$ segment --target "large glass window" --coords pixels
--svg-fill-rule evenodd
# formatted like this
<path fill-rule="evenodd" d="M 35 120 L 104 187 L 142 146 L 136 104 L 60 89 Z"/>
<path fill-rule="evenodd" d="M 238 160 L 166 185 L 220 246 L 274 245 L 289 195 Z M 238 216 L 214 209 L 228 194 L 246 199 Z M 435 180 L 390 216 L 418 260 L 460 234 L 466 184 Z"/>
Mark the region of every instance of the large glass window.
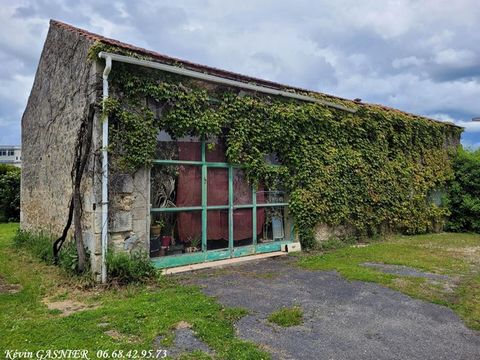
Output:
<path fill-rule="evenodd" d="M 240 256 L 261 252 L 280 250 L 280 242 L 293 239 L 288 213 L 286 194 L 282 190 L 265 188 L 261 183 L 256 190 L 250 185 L 242 167 L 226 163 L 224 142 L 217 139 L 203 141 L 198 138 L 190 137 L 174 140 L 166 132 L 161 132 L 158 137 L 156 155 L 151 173 L 151 227 L 150 231 L 151 247 L 151 255 L 160 266 L 174 266 L 203 261 Z M 176 260 L 169 255 L 182 256 L 182 260 Z"/>

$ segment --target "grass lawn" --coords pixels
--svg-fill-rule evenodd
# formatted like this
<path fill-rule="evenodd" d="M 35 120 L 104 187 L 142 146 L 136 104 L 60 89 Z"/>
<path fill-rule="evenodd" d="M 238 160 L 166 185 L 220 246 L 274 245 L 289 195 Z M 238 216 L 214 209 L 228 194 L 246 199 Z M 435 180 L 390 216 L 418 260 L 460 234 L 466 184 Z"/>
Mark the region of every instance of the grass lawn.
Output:
<path fill-rule="evenodd" d="M 267 359 L 271 357 L 253 344 L 235 338 L 233 322 L 244 314 L 241 309 L 225 309 L 213 299 L 202 294 L 198 288 L 180 285 L 169 279 L 159 279 L 158 284 L 146 286 L 132 286 L 116 289 L 109 289 L 86 287 L 77 279 L 72 279 L 61 269 L 41 263 L 28 254 L 21 254 L 11 247 L 12 238 L 17 228 L 17 224 L 0 224 L 0 291 L 0 321 L 0 357 L 4 358 L 4 350 L 33 351 L 44 349 L 88 349 L 90 359 L 96 359 L 97 350 L 122 350 L 125 357 L 129 350 L 138 351 L 136 358 L 140 358 L 141 351 L 153 350 L 153 340 L 160 335 L 165 335 L 161 345 L 167 345 L 173 341 L 173 331 L 178 323 L 186 322 L 190 324 L 199 337 L 215 351 L 215 358 L 224 359 Z M 46 303 L 63 303 L 71 304 L 81 304 L 85 309 L 66 316 L 60 310 L 47 308 Z M 191 354 L 184 354 L 186 359 L 211 359 L 208 355 L 196 352 Z M 21 291 L 14 293 L 5 291 L 7 284 L 18 284 L 22 287 Z"/>
<path fill-rule="evenodd" d="M 440 304 L 450 307 L 462 318 L 469 327 L 480 330 L 480 234 L 465 234 L 441 233 L 437 234 L 410 236 L 395 236 L 385 241 L 371 243 L 364 247 L 351 246 L 325 253 L 299 254 L 299 265 L 307 269 L 316 270 L 336 270 L 347 279 L 374 282 L 379 283 L 414 297 Z M 362 266 L 364 262 L 369 262 L 409 266 L 427 272 L 447 275 L 452 279 L 444 282 L 409 276 L 402 276 L 383 273 L 373 268 Z"/>

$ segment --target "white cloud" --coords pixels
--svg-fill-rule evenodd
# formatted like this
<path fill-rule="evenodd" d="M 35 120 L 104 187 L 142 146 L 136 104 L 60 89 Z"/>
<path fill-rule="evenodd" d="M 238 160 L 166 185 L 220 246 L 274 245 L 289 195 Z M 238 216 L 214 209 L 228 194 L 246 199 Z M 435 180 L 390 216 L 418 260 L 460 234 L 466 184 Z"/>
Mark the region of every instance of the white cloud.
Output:
<path fill-rule="evenodd" d="M 393 60 L 392 65 L 395 69 L 400 69 L 412 66 L 419 66 L 424 64 L 426 60 L 418 58 L 415 56 L 409 56 L 403 58 L 395 59 Z"/>
<path fill-rule="evenodd" d="M 466 49 L 458 50 L 449 48 L 440 51 L 436 54 L 434 59 L 437 64 L 442 65 L 450 65 L 458 67 L 464 66 L 468 66 L 474 64 L 476 60 L 476 56 L 474 52 L 470 50 L 464 50 Z"/>
<path fill-rule="evenodd" d="M 470 133 L 480 133 L 480 121 L 464 120 L 457 120 L 447 114 L 437 113 L 439 114 L 426 114 L 426 116 L 434 119 L 446 122 L 453 123 L 464 128 L 464 129 Z"/>
<path fill-rule="evenodd" d="M 4 0 L 0 9 L 0 60 L 3 66 L 0 70 L 0 105 L 7 104 L 0 109 L 0 143 L 8 136 L 19 142 L 19 119 L 27 98 L 47 29 L 49 18 L 55 18 L 92 31 L 174 56 L 242 73 L 350 98 L 361 98 L 366 102 L 381 103 L 419 114 L 434 114 L 445 120 L 451 119 L 465 127 L 468 134 L 480 137 L 478 126 L 470 123 L 471 117 L 480 115 L 480 34 L 478 27 L 480 4 L 477 0 L 424 0 L 388 0 L 381 2 L 370 0 L 309 1 L 245 0 L 241 2 L 216 0 L 130 1 L 81 0 L 73 2 L 65 0 L 25 0 L 21 2 Z"/>

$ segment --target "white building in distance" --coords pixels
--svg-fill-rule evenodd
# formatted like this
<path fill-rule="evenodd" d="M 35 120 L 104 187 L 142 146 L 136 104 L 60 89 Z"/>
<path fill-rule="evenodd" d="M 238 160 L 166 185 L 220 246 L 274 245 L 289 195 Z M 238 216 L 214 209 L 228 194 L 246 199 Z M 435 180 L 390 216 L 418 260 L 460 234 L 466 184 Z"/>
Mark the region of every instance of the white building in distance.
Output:
<path fill-rule="evenodd" d="M 21 146 L 1 145 L 0 146 L 0 164 L 10 164 L 19 167 L 21 167 Z"/>

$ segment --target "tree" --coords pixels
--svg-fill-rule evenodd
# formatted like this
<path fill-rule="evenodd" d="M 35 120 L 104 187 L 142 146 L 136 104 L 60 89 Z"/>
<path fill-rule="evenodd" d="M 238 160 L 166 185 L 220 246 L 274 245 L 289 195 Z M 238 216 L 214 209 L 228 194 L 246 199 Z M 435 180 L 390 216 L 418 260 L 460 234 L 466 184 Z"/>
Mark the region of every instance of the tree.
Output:
<path fill-rule="evenodd" d="M 0 222 L 9 221 L 18 221 L 20 217 L 20 169 L 12 165 L 0 164 Z"/>
<path fill-rule="evenodd" d="M 449 203 L 451 214 L 449 221 L 447 224 L 447 229 L 453 231 L 467 231 L 480 232 L 480 149 L 473 151 L 460 149 L 455 160 L 454 165 L 455 179 L 450 183 L 449 190 Z"/>

